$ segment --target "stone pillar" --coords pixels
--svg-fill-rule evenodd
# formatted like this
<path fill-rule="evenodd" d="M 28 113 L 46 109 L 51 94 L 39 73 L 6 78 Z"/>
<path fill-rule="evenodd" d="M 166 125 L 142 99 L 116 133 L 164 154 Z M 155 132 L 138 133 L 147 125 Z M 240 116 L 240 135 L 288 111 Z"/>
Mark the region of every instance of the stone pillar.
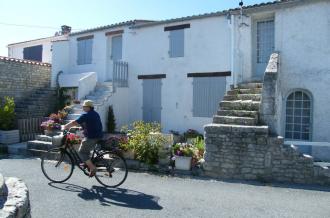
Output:
<path fill-rule="evenodd" d="M 262 123 L 268 125 L 269 127 L 270 134 L 274 135 L 278 135 L 278 131 L 276 125 L 277 121 L 276 108 L 275 100 L 276 102 L 276 93 L 278 73 L 279 58 L 279 54 L 277 53 L 273 53 L 270 58 L 270 60 L 266 69 L 264 77 L 263 86 L 263 87 L 260 110 L 260 119 Z"/>

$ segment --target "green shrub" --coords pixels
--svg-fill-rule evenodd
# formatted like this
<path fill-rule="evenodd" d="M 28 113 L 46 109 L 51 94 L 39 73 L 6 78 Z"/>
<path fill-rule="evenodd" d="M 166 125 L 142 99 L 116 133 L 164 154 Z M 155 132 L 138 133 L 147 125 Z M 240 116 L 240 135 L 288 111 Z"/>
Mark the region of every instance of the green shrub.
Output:
<path fill-rule="evenodd" d="M 111 106 L 109 106 L 108 115 L 108 120 L 107 125 L 109 134 L 110 133 L 114 133 L 116 128 L 115 115 L 114 117 L 113 107 Z"/>
<path fill-rule="evenodd" d="M 196 138 L 195 138 L 193 142 L 194 146 L 198 149 L 200 155 L 204 155 L 203 154 L 205 150 L 205 144 L 203 139 L 201 138 L 203 137 L 198 137 Z"/>
<path fill-rule="evenodd" d="M 161 130 L 160 124 L 156 123 L 145 123 L 142 121 L 137 121 L 132 124 L 131 130 L 126 127 L 122 130 L 127 132 L 128 139 L 126 147 L 131 148 L 134 152 L 137 159 L 145 163 L 150 164 L 154 164 L 158 162 L 158 152 L 160 148 L 165 142 L 165 138 L 160 134 L 149 134 L 152 133 L 160 132 Z"/>
<path fill-rule="evenodd" d="M 0 130 L 10 130 L 14 129 L 15 125 L 15 107 L 14 98 L 13 98 L 6 96 L 5 95 L 4 99 L 0 99 Z"/>

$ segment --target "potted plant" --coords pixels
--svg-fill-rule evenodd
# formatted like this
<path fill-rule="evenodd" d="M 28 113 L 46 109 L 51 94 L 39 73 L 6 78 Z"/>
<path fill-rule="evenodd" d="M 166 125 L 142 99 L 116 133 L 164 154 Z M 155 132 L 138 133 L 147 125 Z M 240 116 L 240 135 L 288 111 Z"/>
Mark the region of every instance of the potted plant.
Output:
<path fill-rule="evenodd" d="M 44 131 L 45 135 L 49 136 L 53 136 L 57 134 L 58 134 L 61 129 L 61 124 L 63 124 L 63 120 L 64 112 L 62 113 L 59 112 L 58 114 L 53 113 L 42 122 L 40 126 Z"/>
<path fill-rule="evenodd" d="M 20 141 L 19 136 L 19 130 L 15 129 L 15 120 L 16 116 L 15 111 L 15 107 L 14 98 L 9 97 L 5 95 L 4 100 L 0 99 L 0 143 L 6 144 L 10 144 L 17 143 Z"/>
<path fill-rule="evenodd" d="M 129 130 L 128 127 L 123 128 L 122 130 L 127 133 L 128 141 L 126 146 L 130 149 L 134 151 L 136 159 L 148 165 L 152 165 L 157 163 L 159 159 L 158 152 L 160 148 L 165 142 L 165 138 L 160 134 L 154 137 L 150 137 L 150 133 L 158 133 L 161 129 L 160 124 L 156 123 L 146 123 L 142 121 L 135 121 Z"/>
<path fill-rule="evenodd" d="M 111 136 L 107 141 L 106 145 L 110 148 L 111 147 L 117 147 L 120 149 L 122 156 L 126 159 L 131 159 L 131 160 L 135 158 L 134 150 L 131 144 L 128 143 L 128 138 L 124 135 L 114 135 L 116 136 Z"/>
<path fill-rule="evenodd" d="M 173 147 L 173 151 L 175 163 L 175 168 L 179 170 L 190 170 L 191 168 L 192 158 L 196 155 L 197 149 L 192 144 L 184 143 L 176 143 Z"/>

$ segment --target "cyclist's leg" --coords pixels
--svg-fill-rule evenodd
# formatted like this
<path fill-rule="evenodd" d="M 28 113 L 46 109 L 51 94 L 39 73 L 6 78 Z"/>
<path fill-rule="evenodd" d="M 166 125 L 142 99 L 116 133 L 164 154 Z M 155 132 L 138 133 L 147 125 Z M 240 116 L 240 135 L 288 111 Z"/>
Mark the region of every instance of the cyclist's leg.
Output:
<path fill-rule="evenodd" d="M 90 152 L 94 149 L 96 142 L 97 144 L 98 139 L 92 139 L 84 138 L 81 143 L 80 147 L 78 151 L 79 155 L 82 160 L 82 161 L 86 163 L 90 170 L 90 172 L 95 172 L 96 168 L 92 162 L 91 163 L 90 156 Z"/>

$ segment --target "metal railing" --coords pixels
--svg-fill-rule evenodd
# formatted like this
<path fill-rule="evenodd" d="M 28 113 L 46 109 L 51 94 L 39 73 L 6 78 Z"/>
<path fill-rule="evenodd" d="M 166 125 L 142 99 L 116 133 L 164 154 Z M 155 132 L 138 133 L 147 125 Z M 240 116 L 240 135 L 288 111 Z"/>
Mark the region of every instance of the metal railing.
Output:
<path fill-rule="evenodd" d="M 113 79 L 114 91 L 116 87 L 128 87 L 128 63 L 123 61 L 115 61 L 113 65 Z"/>

